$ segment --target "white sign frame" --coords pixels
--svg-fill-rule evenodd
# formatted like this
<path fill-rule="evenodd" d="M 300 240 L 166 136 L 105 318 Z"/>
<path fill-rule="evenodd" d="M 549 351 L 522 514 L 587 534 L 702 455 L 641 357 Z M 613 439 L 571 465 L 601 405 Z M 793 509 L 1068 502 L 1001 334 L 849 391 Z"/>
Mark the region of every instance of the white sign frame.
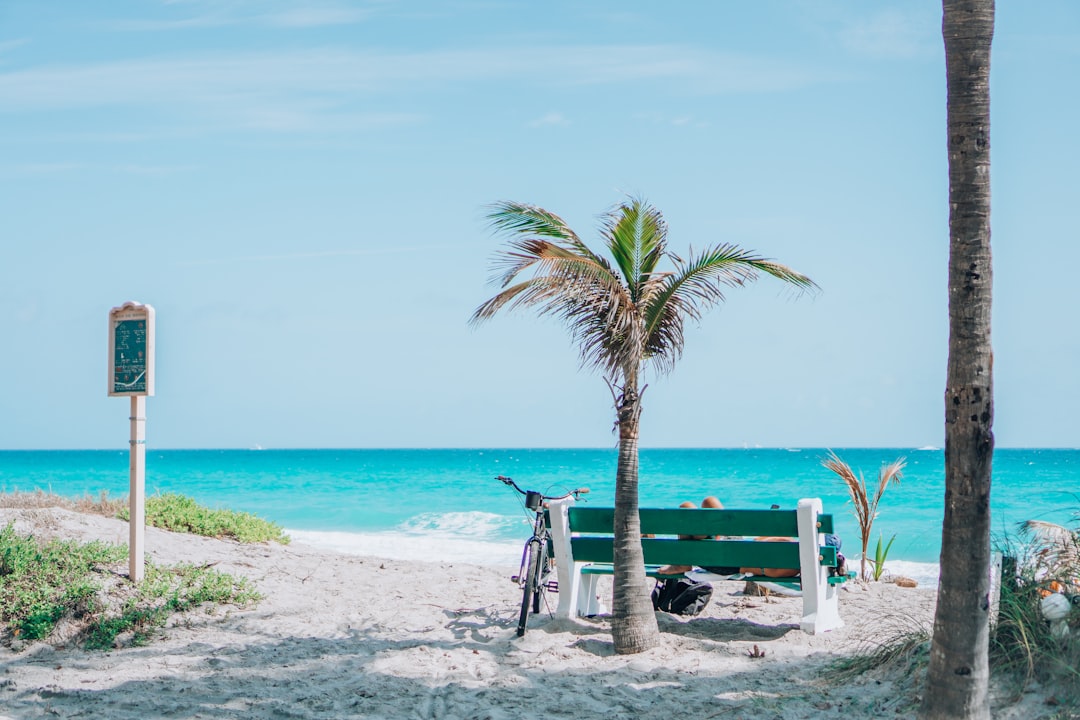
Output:
<path fill-rule="evenodd" d="M 108 397 L 154 396 L 155 373 L 155 312 L 152 306 L 136 302 L 130 301 L 111 309 L 109 315 L 108 352 Z M 124 383 L 118 382 L 117 344 L 118 334 L 123 344 L 135 344 L 133 351 L 137 353 L 141 348 L 143 357 L 133 360 L 134 366 L 142 368 L 142 373 L 128 382 L 137 389 L 127 390 L 119 389 Z M 129 332 L 129 325 L 142 323 L 142 327 L 135 332 Z M 123 372 L 125 368 L 121 365 L 118 371 Z M 142 338 L 138 337 L 139 332 L 143 333 Z M 125 350 L 121 346 L 120 353 Z"/>

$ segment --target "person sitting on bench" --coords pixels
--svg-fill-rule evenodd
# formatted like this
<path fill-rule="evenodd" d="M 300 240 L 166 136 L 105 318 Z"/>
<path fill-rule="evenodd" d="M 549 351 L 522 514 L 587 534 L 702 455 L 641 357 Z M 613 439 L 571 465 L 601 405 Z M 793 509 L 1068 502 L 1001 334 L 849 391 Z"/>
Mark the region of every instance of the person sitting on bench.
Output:
<path fill-rule="evenodd" d="M 732 575 L 737 573 L 755 575 L 762 575 L 773 578 L 784 578 L 795 577 L 799 575 L 799 570 L 794 568 L 761 568 L 739 567 L 703 567 L 704 570 L 721 575 Z M 684 565 L 667 565 L 658 569 L 659 573 L 675 575 L 691 571 L 693 567 Z M 708 496 L 702 500 L 701 508 L 718 509 L 723 509 L 722 503 L 714 496 Z M 795 538 L 785 537 L 771 537 L 767 536 L 755 538 L 756 541 L 771 542 L 792 542 Z M 710 536 L 686 535 L 679 535 L 679 539 L 708 540 Z M 694 508 L 698 507 L 693 502 L 685 501 L 678 506 L 682 508 Z M 722 535 L 715 538 L 720 540 Z"/>

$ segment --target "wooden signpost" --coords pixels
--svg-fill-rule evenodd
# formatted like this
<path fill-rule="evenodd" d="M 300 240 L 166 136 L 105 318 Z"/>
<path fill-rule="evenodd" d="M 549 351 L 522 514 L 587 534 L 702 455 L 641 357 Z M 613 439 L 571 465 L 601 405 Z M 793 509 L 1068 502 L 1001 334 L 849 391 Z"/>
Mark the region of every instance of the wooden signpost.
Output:
<path fill-rule="evenodd" d="M 152 306 L 133 302 L 128 302 L 109 311 L 109 343 L 108 396 L 130 396 L 130 449 L 129 466 L 130 480 L 129 503 L 129 577 L 132 582 L 140 582 L 144 576 L 145 530 L 145 398 L 154 394 L 154 310 Z"/>

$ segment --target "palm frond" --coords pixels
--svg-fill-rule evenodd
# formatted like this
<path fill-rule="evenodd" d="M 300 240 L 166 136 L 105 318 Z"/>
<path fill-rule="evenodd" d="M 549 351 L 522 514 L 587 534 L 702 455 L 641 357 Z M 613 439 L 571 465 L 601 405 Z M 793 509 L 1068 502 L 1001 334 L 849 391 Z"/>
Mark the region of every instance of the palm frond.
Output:
<path fill-rule="evenodd" d="M 903 470 L 906 465 L 906 458 L 900 458 L 895 461 L 882 467 L 879 472 L 878 484 L 871 503 L 870 508 L 873 517 L 877 516 L 877 508 L 881 498 L 887 486 L 891 483 L 899 484 L 903 476 Z"/>
<path fill-rule="evenodd" d="M 857 476 L 848 464 L 839 458 L 834 452 L 830 450 L 830 456 L 823 461 L 823 466 L 837 474 L 847 487 L 854 507 L 854 513 L 861 529 L 868 526 L 866 520 L 872 518 L 865 480 L 861 474 Z"/>
<path fill-rule="evenodd" d="M 645 311 L 645 346 L 647 355 L 661 372 L 669 371 L 681 355 L 684 344 L 683 328 L 686 320 L 699 321 L 705 311 L 725 300 L 724 289 L 728 287 L 739 287 L 757 279 L 761 271 L 803 290 L 817 289 L 817 285 L 809 278 L 785 266 L 728 243 L 716 246 L 696 255 L 692 251 L 688 261 L 668 252 L 676 269 L 673 273 L 653 274 L 643 294 L 647 301 Z"/>
<path fill-rule="evenodd" d="M 620 270 L 635 302 L 640 303 L 643 288 L 664 254 L 667 238 L 667 225 L 659 211 L 642 200 L 635 198 L 614 207 L 602 219 L 602 228 L 608 249 Z"/>
<path fill-rule="evenodd" d="M 1051 565 L 1080 565 L 1080 531 L 1074 531 L 1064 526 L 1044 521 L 1028 520 L 1020 524 L 1021 534 L 1030 539 L 1034 547 Z"/>
<path fill-rule="evenodd" d="M 612 208 L 602 219 L 602 234 L 614 262 L 588 248 L 559 216 L 535 205 L 504 201 L 492 205 L 487 219 L 495 232 L 511 236 L 509 244 L 493 259 L 493 279 L 503 290 L 476 309 L 470 321 L 474 324 L 493 316 L 499 309 L 529 306 L 565 322 L 580 349 L 583 365 L 598 367 L 611 377 L 629 367 L 636 374 L 641 361 L 650 361 L 663 372 L 671 370 L 683 351 L 685 319 L 699 320 L 706 309 L 724 300 L 723 288 L 743 285 L 765 272 L 803 290 L 817 287 L 810 279 L 791 269 L 727 243 L 684 260 L 667 251 L 667 226 L 660 212 L 641 199 L 632 198 Z M 659 262 L 667 255 L 675 265 L 675 271 L 658 271 Z"/>
<path fill-rule="evenodd" d="M 494 232 L 519 238 L 518 242 L 523 242 L 527 239 L 546 239 L 602 266 L 611 267 L 602 256 L 596 255 L 559 216 L 543 208 L 534 205 L 509 201 L 493 203 L 487 217 L 489 225 Z M 502 277 L 503 285 L 509 284 L 508 276 L 511 278 L 525 268 L 510 273 L 512 262 L 507 265 Z M 502 259 L 509 259 L 508 252 Z M 497 258 L 496 267 L 501 262 Z"/>
<path fill-rule="evenodd" d="M 542 316 L 553 316 L 568 326 L 573 340 L 579 347 L 583 366 L 598 368 L 609 376 L 634 352 L 624 339 L 633 335 L 632 302 L 625 287 L 606 260 L 590 251 L 578 242 L 562 245 L 544 238 L 529 236 L 511 239 L 508 249 L 497 254 L 494 265 L 502 270 L 494 278 L 504 289 L 479 307 L 472 316 L 471 323 L 475 324 L 492 317 L 502 308 L 533 307 Z M 523 228 L 520 232 L 533 233 L 539 224 L 534 208 L 524 206 L 524 212 L 529 222 L 513 223 L 518 207 L 502 216 L 510 226 Z M 520 281 L 519 276 L 528 271 L 532 276 Z"/>
<path fill-rule="evenodd" d="M 487 218 L 492 229 L 500 233 L 515 235 L 532 235 L 550 238 L 568 243 L 580 242 L 576 234 L 559 216 L 543 208 L 534 205 L 509 201 L 500 201 L 491 205 Z"/>

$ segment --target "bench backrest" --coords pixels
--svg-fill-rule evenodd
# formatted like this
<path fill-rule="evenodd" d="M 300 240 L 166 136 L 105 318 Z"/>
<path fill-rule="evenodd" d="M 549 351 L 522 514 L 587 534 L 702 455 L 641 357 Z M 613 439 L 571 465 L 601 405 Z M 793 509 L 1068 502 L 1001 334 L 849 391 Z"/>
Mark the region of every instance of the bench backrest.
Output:
<path fill-rule="evenodd" d="M 660 509 L 644 508 L 639 510 L 642 533 L 668 537 L 642 538 L 642 546 L 646 564 L 687 564 L 701 566 L 718 566 L 788 568 L 800 568 L 797 515 L 795 510 L 758 510 L 667 508 Z M 572 506 L 568 513 L 574 561 L 586 562 L 613 562 L 613 546 L 614 508 Z M 819 560 L 823 566 L 833 567 L 837 565 L 836 548 L 822 545 L 819 550 Z M 833 533 L 832 515 L 820 514 L 818 518 L 818 533 Z M 792 542 L 755 542 L 754 536 L 792 537 Z M 720 540 L 681 540 L 677 535 L 725 536 Z"/>

